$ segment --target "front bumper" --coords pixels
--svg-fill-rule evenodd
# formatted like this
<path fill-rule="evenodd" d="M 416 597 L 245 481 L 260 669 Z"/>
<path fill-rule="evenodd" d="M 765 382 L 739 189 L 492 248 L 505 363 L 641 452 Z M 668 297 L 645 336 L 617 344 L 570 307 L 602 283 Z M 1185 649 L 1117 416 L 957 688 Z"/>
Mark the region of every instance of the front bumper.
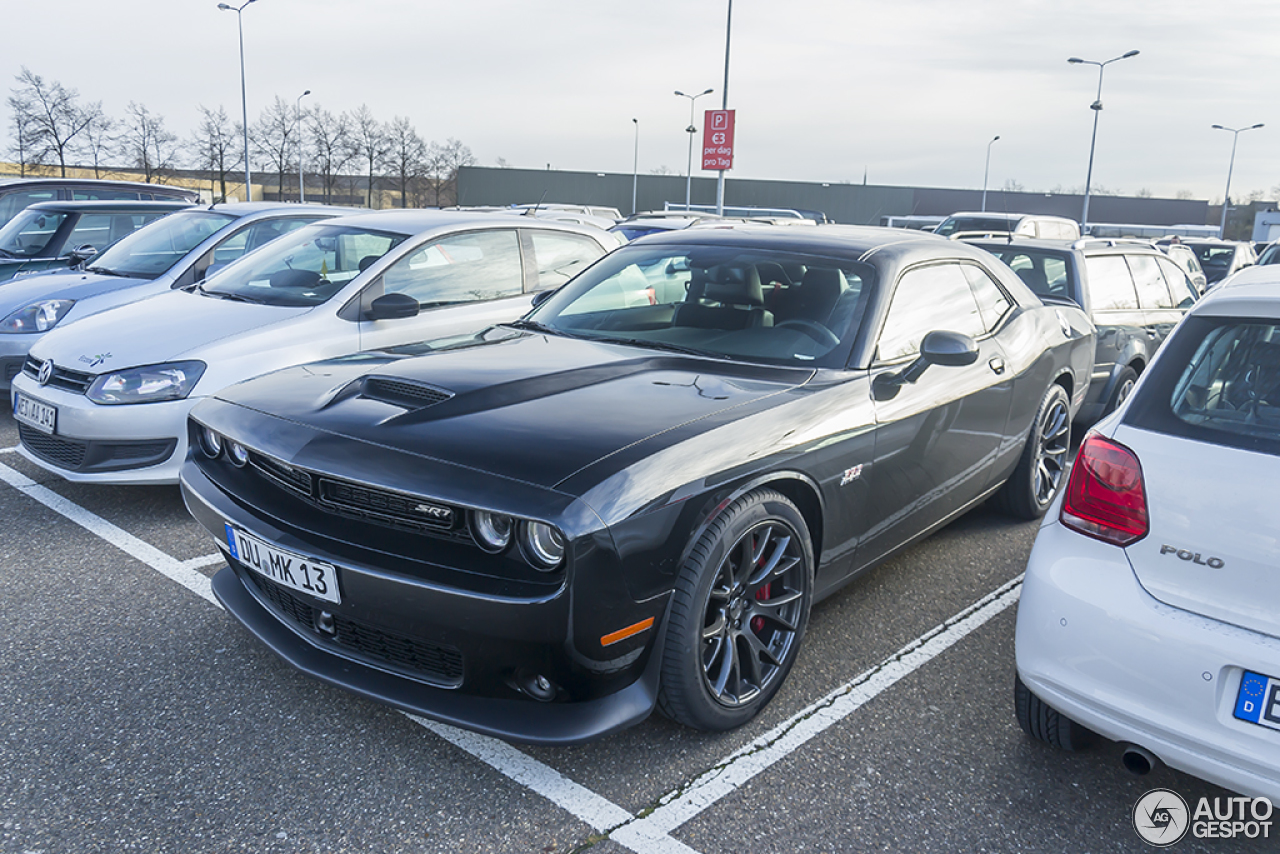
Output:
<path fill-rule="evenodd" d="M 1032 692 L 1064 715 L 1111 740 L 1143 746 L 1168 765 L 1230 789 L 1280 802 L 1280 732 L 1236 719 L 1233 714 L 1244 670 L 1280 677 L 1280 640 L 1162 604 L 1143 590 L 1122 549 L 1074 533 L 1056 521 L 1057 505 L 1038 534 L 1028 565 L 1017 616 L 1016 649 L 1018 675 Z"/>
<path fill-rule="evenodd" d="M 69 481 L 129 485 L 153 485 L 176 484 L 187 445 L 186 417 L 199 398 L 141 404 L 105 406 L 96 404 L 82 395 L 56 388 L 40 386 L 28 376 L 20 373 L 13 381 L 11 390 L 56 407 L 58 411 L 56 433 L 52 436 L 20 424 L 20 452 L 23 457 Z"/>
<path fill-rule="evenodd" d="M 217 541 L 229 563 L 214 579 L 213 590 L 231 614 L 280 657 L 303 672 L 367 698 L 426 717 L 504 739 L 535 744 L 573 744 L 592 740 L 644 720 L 655 707 L 661 658 L 661 623 L 668 596 L 637 604 L 628 598 L 618 573 L 593 571 L 584 565 L 571 567 L 563 584 L 553 584 L 541 593 L 490 589 L 473 579 L 474 589 L 448 585 L 441 563 L 456 562 L 457 547 L 424 538 L 420 570 L 384 551 L 390 542 L 344 542 L 276 521 L 226 494 L 196 465 L 185 466 L 180 485 L 189 510 Z M 334 606 L 272 584 L 231 557 L 226 547 L 225 526 L 228 521 L 283 549 L 337 565 L 342 602 Z M 633 621 L 653 616 L 656 626 L 614 652 L 596 647 L 597 660 L 582 652 L 591 636 L 600 638 L 599 620 Z M 554 686 L 553 699 L 536 701 L 519 687 L 540 675 Z M 335 522 L 332 537 L 349 531 Z"/>

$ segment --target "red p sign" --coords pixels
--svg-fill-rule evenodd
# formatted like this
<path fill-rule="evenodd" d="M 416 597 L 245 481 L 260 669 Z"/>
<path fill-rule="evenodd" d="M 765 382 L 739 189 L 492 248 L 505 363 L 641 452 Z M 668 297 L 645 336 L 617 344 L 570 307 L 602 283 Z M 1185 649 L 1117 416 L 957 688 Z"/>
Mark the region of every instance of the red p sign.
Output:
<path fill-rule="evenodd" d="M 705 170 L 727 170 L 732 168 L 735 124 L 735 110 L 707 110 L 704 119 L 704 136 L 701 168 Z"/>

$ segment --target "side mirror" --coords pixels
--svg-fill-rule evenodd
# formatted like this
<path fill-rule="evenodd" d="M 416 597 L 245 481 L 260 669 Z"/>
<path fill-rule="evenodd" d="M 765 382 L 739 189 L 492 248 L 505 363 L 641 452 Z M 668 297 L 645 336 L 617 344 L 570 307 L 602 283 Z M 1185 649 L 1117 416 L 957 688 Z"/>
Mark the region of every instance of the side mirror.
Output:
<path fill-rule="evenodd" d="M 873 393 L 877 399 L 890 399 L 895 396 L 902 385 L 916 382 L 930 365 L 949 367 L 959 367 L 973 364 L 979 356 L 978 345 L 970 336 L 955 332 L 938 330 L 928 333 L 922 340 L 918 357 L 899 373 L 884 373 L 877 376 L 873 384 Z"/>
<path fill-rule="evenodd" d="M 365 314 L 367 319 L 375 320 L 409 318 L 418 315 L 420 310 L 420 304 L 415 298 L 403 293 L 390 293 L 379 297 L 373 300 Z"/>
<path fill-rule="evenodd" d="M 96 248 L 90 244 L 83 244 L 72 249 L 69 254 L 70 264 L 74 266 L 82 265 L 97 254 Z"/>
<path fill-rule="evenodd" d="M 546 302 L 552 295 L 558 291 L 558 288 L 539 291 L 532 298 L 531 306 L 535 308 Z"/>

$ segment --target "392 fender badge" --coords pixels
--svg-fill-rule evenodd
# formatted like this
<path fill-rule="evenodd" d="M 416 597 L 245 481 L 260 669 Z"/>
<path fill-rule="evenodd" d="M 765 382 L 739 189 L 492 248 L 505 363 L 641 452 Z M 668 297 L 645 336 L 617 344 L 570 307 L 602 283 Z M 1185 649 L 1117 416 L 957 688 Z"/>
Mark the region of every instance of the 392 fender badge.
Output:
<path fill-rule="evenodd" d="M 843 486 L 857 479 L 861 476 L 863 469 L 863 464 L 859 464 L 844 471 L 841 478 L 840 485 Z"/>

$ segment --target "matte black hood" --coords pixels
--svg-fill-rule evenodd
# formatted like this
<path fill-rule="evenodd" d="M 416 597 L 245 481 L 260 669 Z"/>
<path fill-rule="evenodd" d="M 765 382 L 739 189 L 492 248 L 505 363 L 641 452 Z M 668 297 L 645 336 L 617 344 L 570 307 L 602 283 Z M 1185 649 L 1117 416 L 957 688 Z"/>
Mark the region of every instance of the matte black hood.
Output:
<path fill-rule="evenodd" d="M 230 387 L 216 396 L 226 401 L 343 436 L 552 488 L 579 470 L 633 444 L 701 419 L 709 427 L 782 401 L 781 393 L 805 383 L 814 373 L 808 370 L 739 364 L 634 347 L 536 334 L 514 333 L 476 345 L 409 358 L 383 353 L 362 354 L 288 369 Z"/>

